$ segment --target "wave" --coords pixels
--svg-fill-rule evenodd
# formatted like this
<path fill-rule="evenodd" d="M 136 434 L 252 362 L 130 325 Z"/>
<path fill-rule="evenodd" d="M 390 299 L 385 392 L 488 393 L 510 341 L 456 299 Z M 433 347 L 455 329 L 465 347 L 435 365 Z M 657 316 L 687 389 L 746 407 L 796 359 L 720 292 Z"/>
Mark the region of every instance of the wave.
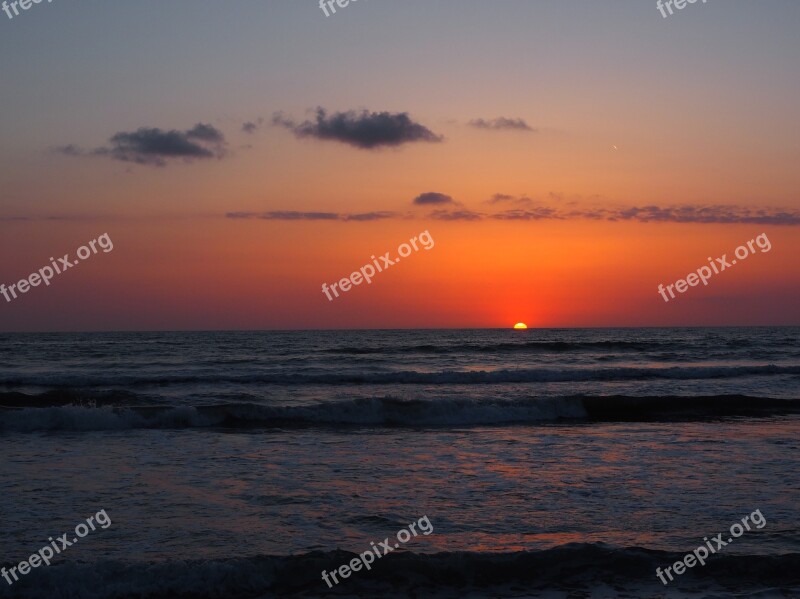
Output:
<path fill-rule="evenodd" d="M 369 347 L 359 346 L 345 346 L 320 349 L 315 353 L 341 355 L 386 354 L 390 355 L 413 353 L 431 354 L 496 353 L 520 352 L 527 353 L 600 352 L 645 352 L 694 350 L 701 352 L 723 348 L 735 349 L 750 348 L 762 348 L 766 351 L 773 350 L 777 346 L 796 347 L 797 340 L 789 338 L 762 343 L 748 339 L 711 340 L 707 343 L 699 342 L 688 343 L 672 340 L 622 341 L 618 340 L 592 341 L 547 341 L 480 343 L 468 343 L 447 345 L 441 344 L 393 345 Z"/>
<path fill-rule="evenodd" d="M 106 430 L 199 428 L 277 428 L 286 429 L 310 427 L 350 428 L 355 427 L 397 427 L 430 428 L 527 425 L 563 422 L 695 421 L 731 417 L 766 417 L 800 414 L 800 400 L 761 398 L 739 395 L 634 397 L 630 396 L 578 396 L 505 400 L 440 399 L 432 400 L 402 400 L 390 397 L 368 398 L 304 405 L 280 406 L 246 403 L 203 406 L 121 406 L 87 404 L 79 405 L 45 405 L 35 396 L 29 396 L 28 407 L 0 407 L 0 431 L 28 432 L 46 430 L 85 431 Z"/>
<path fill-rule="evenodd" d="M 618 341 L 571 342 L 553 341 L 481 344 L 470 343 L 450 345 L 421 344 L 417 345 L 369 347 L 359 346 L 346 346 L 322 349 L 317 353 L 330 354 L 350 354 L 354 355 L 369 354 L 390 354 L 425 353 L 440 354 L 474 352 L 486 353 L 523 352 L 554 352 L 585 351 L 653 351 L 666 347 L 674 347 L 676 343 Z"/>
<path fill-rule="evenodd" d="M 37 395 L 31 395 L 19 392 L 0 392 L 0 407 L 13 408 L 66 406 L 72 405 L 93 407 L 106 405 L 118 407 L 127 405 L 138 406 L 149 404 L 157 405 L 158 400 L 150 398 L 144 395 L 122 390 L 95 390 L 75 388 L 49 390 Z"/>
<path fill-rule="evenodd" d="M 451 552 L 431 554 L 397 551 L 375 560 L 368 571 L 353 572 L 330 590 L 321 575 L 348 563 L 358 555 L 345 551 L 318 551 L 296 556 L 260 556 L 210 560 L 185 560 L 131 564 L 113 561 L 56 563 L 39 569 L 13 585 L 0 585 L 0 598 L 49 599 L 56 596 L 86 599 L 155 599 L 170 597 L 200 599 L 339 596 L 388 597 L 543 597 L 546 593 L 574 597 L 602 596 L 619 598 L 664 596 L 665 588 L 656 576 L 656 567 L 666 567 L 683 558 L 684 554 L 638 548 L 619 548 L 601 544 L 570 544 L 545 550 L 502 553 Z M 800 569 L 800 553 L 780 555 L 714 555 L 703 567 L 697 566 L 670 583 L 669 592 L 684 597 L 786 597 L 800 594 L 800 581 L 795 573 Z"/>
<path fill-rule="evenodd" d="M 616 381 L 732 379 L 751 376 L 800 375 L 800 366 L 779 366 L 769 365 L 726 366 L 626 367 L 555 369 L 549 368 L 484 370 L 464 371 L 452 370 L 433 372 L 407 371 L 377 372 L 342 372 L 342 369 L 317 373 L 268 373 L 258 370 L 232 375 L 229 370 L 215 372 L 207 370 L 181 375 L 155 375 L 147 376 L 118 374 L 88 377 L 84 376 L 51 375 L 28 378 L 19 376 L 0 379 L 0 385 L 11 387 L 18 386 L 79 387 L 114 387 L 161 386 L 183 384 L 225 384 L 300 385 L 341 385 L 364 384 L 382 385 L 399 384 L 424 384 L 428 385 L 530 383 Z"/>

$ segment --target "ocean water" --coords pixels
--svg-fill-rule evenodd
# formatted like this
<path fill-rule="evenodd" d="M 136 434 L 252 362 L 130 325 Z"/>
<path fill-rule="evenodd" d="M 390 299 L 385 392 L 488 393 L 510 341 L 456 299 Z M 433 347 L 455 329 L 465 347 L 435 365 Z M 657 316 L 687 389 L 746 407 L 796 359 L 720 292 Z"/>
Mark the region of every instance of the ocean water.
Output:
<path fill-rule="evenodd" d="M 102 509 L 112 520 L 10 586 L 0 577 L 0 597 L 417 597 L 800 597 L 800 328 L 235 332 L 0 335 L 0 481 L 0 564 L 9 569 Z M 418 535 L 329 590 L 322 576 L 426 515 L 434 531 Z M 705 542 L 757 510 L 765 520 L 665 586 L 655 575 Z"/>

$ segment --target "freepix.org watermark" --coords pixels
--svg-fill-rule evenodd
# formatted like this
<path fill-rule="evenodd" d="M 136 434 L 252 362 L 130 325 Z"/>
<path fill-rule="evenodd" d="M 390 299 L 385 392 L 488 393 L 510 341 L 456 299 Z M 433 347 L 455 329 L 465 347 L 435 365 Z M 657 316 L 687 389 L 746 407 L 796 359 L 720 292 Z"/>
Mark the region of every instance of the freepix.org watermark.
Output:
<path fill-rule="evenodd" d="M 9 2 L 6 0 L 0 6 L 4 12 L 5 12 L 9 19 L 13 19 L 15 16 L 19 16 L 20 13 L 17 6 L 21 9 L 26 11 L 31 8 L 33 4 L 39 4 L 44 0 L 17 0 Z M 53 0 L 47 0 L 49 4 Z M 14 14 L 11 13 L 12 9 Z"/>
<path fill-rule="evenodd" d="M 681 10 L 687 6 L 687 4 L 693 4 L 699 0 L 657 0 L 657 8 L 661 13 L 664 19 L 674 14 L 672 8 L 673 4 L 676 10 Z M 706 0 L 702 0 L 702 3 L 706 4 Z"/>
<path fill-rule="evenodd" d="M 108 528 L 112 522 L 106 511 L 102 509 L 93 516 L 89 516 L 85 523 L 78 524 L 74 530 L 75 537 L 68 539 L 69 533 L 65 533 L 55 540 L 49 536 L 50 544 L 43 547 L 25 561 L 20 562 L 17 566 L 8 569 L 4 567 L 0 568 L 0 574 L 6 581 L 10 585 L 19 580 L 19 575 L 27 575 L 33 568 L 37 568 L 43 563 L 49 567 L 52 558 L 77 542 L 79 538 L 84 538 L 92 531 L 96 531 L 95 521 L 103 529 Z"/>
<path fill-rule="evenodd" d="M 750 532 L 751 528 L 748 519 L 759 529 L 763 528 L 766 524 L 766 520 L 759 509 L 741 519 L 742 525 L 738 521 L 732 525 L 729 530 L 730 535 L 726 542 L 723 538 L 723 533 L 719 533 L 709 541 L 708 537 L 704 537 L 705 545 L 701 545 L 691 553 L 686 554 L 683 560 L 676 562 L 662 571 L 660 567 L 656 569 L 656 574 L 665 586 L 669 583 L 664 578 L 665 572 L 670 581 L 674 580 L 670 571 L 674 570 L 676 575 L 682 575 L 687 568 L 691 568 L 698 564 L 705 565 L 705 560 L 710 556 L 709 549 L 712 555 L 745 533 L 745 529 Z"/>
<path fill-rule="evenodd" d="M 67 253 L 57 261 L 51 257 L 51 265 L 45 266 L 16 283 L 10 285 L 0 284 L 0 292 L 5 298 L 8 303 L 17 298 L 17 291 L 21 294 L 27 293 L 31 287 L 36 287 L 43 283 L 48 286 L 55 275 L 63 273 L 68 269 L 78 265 L 82 261 L 98 253 L 97 245 L 105 254 L 113 250 L 113 244 L 107 232 L 98 238 L 91 241 L 77 250 L 78 259 L 72 261 Z"/>
<path fill-rule="evenodd" d="M 676 296 L 672 288 L 683 294 L 690 287 L 697 286 L 701 280 L 704 286 L 708 286 L 708 280 L 713 274 L 717 274 L 737 264 L 737 260 L 743 260 L 755 253 L 754 243 L 758 246 L 762 253 L 769 252 L 772 246 L 766 234 L 762 234 L 747 242 L 747 246 L 743 245 L 737 247 L 735 251 L 736 259 L 728 261 L 727 254 L 723 254 L 721 258 L 708 258 L 710 266 L 704 266 L 691 273 L 685 279 L 680 279 L 674 283 L 666 286 L 660 283 L 657 290 L 666 302 L 670 301 L 666 293 L 668 291 L 673 300 Z"/>
<path fill-rule="evenodd" d="M 421 532 L 426 536 L 433 532 L 433 527 L 428 517 L 425 515 L 416 522 L 412 522 L 408 527 L 397 532 L 396 537 L 399 543 L 391 544 L 388 537 L 377 545 L 371 541 L 371 549 L 360 554 L 348 563 L 330 572 L 322 571 L 322 579 L 327 583 L 328 588 L 332 588 L 334 584 L 338 584 L 337 573 L 344 579 L 349 578 L 352 572 L 357 572 L 363 567 L 371 571 L 371 565 L 377 559 L 381 558 L 400 546 L 400 543 L 407 543 L 412 537 L 412 532 L 414 537 L 418 536 L 415 526 L 419 526 Z M 333 585 L 329 579 L 329 575 L 333 580 Z"/>
<path fill-rule="evenodd" d="M 379 260 L 372 254 L 373 263 L 365 265 L 358 271 L 353 272 L 349 277 L 343 278 L 337 283 L 332 283 L 329 287 L 326 283 L 322 283 L 322 291 L 330 301 L 332 301 L 331 290 L 335 297 L 339 297 L 339 290 L 345 292 L 365 281 L 370 285 L 374 276 L 400 261 L 400 259 L 411 255 L 413 245 L 413 251 L 418 251 L 417 240 L 421 243 L 423 248 L 427 251 L 434 247 L 434 241 L 427 230 L 407 242 L 399 246 L 397 252 L 400 257 L 390 259 L 390 252 L 386 252 Z"/>
<path fill-rule="evenodd" d="M 331 13 L 335 14 L 337 4 L 341 8 L 347 7 L 351 1 L 354 2 L 357 0 L 320 0 L 319 5 L 320 9 L 324 12 L 326 17 L 329 17 Z"/>

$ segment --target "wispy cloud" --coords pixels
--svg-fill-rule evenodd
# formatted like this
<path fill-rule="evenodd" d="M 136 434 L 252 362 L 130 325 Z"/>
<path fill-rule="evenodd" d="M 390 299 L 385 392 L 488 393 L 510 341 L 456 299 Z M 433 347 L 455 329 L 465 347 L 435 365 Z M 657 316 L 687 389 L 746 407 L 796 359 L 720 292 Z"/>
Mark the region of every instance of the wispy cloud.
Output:
<path fill-rule="evenodd" d="M 389 219 L 399 217 L 399 214 L 392 212 L 345 213 L 321 212 L 281 211 L 272 211 L 268 212 L 228 212 L 225 216 L 230 219 L 248 219 L 269 220 L 292 221 L 353 221 L 362 222 Z"/>
<path fill-rule="evenodd" d="M 86 151 L 83 150 L 78 146 L 74 144 L 69 144 L 55 147 L 53 151 L 69 156 L 81 156 L 86 154 Z"/>
<path fill-rule="evenodd" d="M 489 199 L 485 202 L 491 204 L 507 204 L 528 205 L 534 203 L 531 199 L 525 196 L 514 196 L 500 193 L 496 193 Z"/>
<path fill-rule="evenodd" d="M 270 212 L 228 212 L 225 217 L 233 219 L 250 219 L 273 220 L 339 220 L 341 216 L 337 213 L 321 212 L 278 211 Z"/>
<path fill-rule="evenodd" d="M 564 218 L 583 218 L 612 221 L 663 222 L 709 224 L 758 224 L 781 225 L 800 225 L 800 212 L 775 208 L 759 209 L 725 205 L 682 205 L 663 207 L 648 205 L 647 206 L 610 209 L 578 209 L 563 213 Z"/>
<path fill-rule="evenodd" d="M 574 208 L 570 210 L 543 206 L 520 210 L 507 210 L 491 215 L 491 218 L 502 220 L 585 219 L 613 222 L 630 221 L 647 223 L 660 222 L 707 224 L 747 224 L 800 225 L 800 213 L 776 208 L 766 209 L 753 209 L 744 207 L 723 205 L 682 205 L 662 207 L 651 205 L 637 207 L 593 208 Z"/>
<path fill-rule="evenodd" d="M 71 221 L 75 222 L 82 221 L 93 221 L 106 219 L 110 217 L 97 215 L 83 215 L 78 214 L 74 215 L 8 215 L 6 216 L 0 215 L 0 222 L 6 222 L 10 223 L 15 222 L 30 222 L 57 221 Z"/>
<path fill-rule="evenodd" d="M 259 129 L 260 129 L 263 123 L 263 118 L 259 118 L 254 121 L 247 121 L 243 123 L 241 128 L 242 132 L 249 134 L 253 134 Z"/>
<path fill-rule="evenodd" d="M 525 210 L 519 209 L 507 210 L 503 212 L 491 215 L 491 218 L 501 220 L 532 220 L 555 219 L 564 219 L 565 217 L 558 214 L 555 209 L 546 207 L 538 207 L 533 209 Z"/>
<path fill-rule="evenodd" d="M 526 123 L 524 119 L 518 118 L 514 118 L 498 117 L 498 118 L 487 120 L 481 118 L 470 120 L 469 125 L 475 128 L 489 130 L 508 130 L 534 132 L 535 130 Z"/>
<path fill-rule="evenodd" d="M 451 221 L 475 221 L 480 220 L 484 217 L 482 214 L 468 210 L 435 210 L 428 215 L 428 217 L 436 220 Z"/>
<path fill-rule="evenodd" d="M 350 214 L 343 215 L 342 220 L 349 221 L 367 221 L 382 220 L 400 217 L 398 213 L 385 211 L 381 212 L 374 212 Z"/>
<path fill-rule="evenodd" d="M 107 156 L 119 161 L 163 167 L 171 160 L 176 159 L 188 162 L 200 159 L 221 158 L 226 155 L 226 142 L 223 133 L 211 125 L 198 123 L 193 128 L 183 131 L 143 127 L 131 132 L 118 132 L 109 139 L 109 145 L 91 150 L 84 150 L 73 144 L 66 145 L 55 148 L 57 152 L 70 156 Z"/>
<path fill-rule="evenodd" d="M 273 117 L 273 124 L 284 127 L 300 138 L 310 137 L 315 139 L 337 141 L 362 149 L 372 150 L 382 147 L 391 147 L 414 142 L 442 142 L 443 138 L 422 125 L 412 120 L 407 113 L 400 113 L 357 111 L 338 112 L 328 115 L 324 108 L 318 108 L 314 119 L 298 123 L 277 112 Z"/>
<path fill-rule="evenodd" d="M 425 218 L 446 221 L 465 221 L 498 220 L 506 221 L 587 220 L 618 222 L 709 224 L 751 224 L 785 226 L 800 226 L 800 212 L 778 208 L 752 208 L 724 205 L 680 205 L 661 207 L 652 205 L 608 208 L 581 207 L 571 201 L 567 207 L 543 205 L 527 205 L 521 208 L 508 208 L 500 211 L 487 213 L 470 210 L 443 194 L 428 192 L 431 197 L 428 201 L 414 202 L 415 205 L 442 206 L 426 215 L 381 211 L 362 213 L 280 211 L 264 212 L 228 212 L 226 218 L 296 221 L 302 220 L 353 221 L 370 221 L 394 219 Z M 513 202 L 523 198 L 508 197 L 499 202 Z M 442 196 L 437 201 L 434 196 Z"/>

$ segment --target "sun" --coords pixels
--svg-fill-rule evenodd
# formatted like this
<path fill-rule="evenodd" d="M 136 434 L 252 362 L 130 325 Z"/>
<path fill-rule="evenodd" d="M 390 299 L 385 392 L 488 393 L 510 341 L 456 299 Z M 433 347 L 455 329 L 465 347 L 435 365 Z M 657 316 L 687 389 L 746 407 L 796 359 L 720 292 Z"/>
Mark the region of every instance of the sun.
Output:
<path fill-rule="evenodd" d="M 526 329 L 528 328 L 526 324 L 521 322 L 519 322 L 514 325 L 514 329 Z"/>

